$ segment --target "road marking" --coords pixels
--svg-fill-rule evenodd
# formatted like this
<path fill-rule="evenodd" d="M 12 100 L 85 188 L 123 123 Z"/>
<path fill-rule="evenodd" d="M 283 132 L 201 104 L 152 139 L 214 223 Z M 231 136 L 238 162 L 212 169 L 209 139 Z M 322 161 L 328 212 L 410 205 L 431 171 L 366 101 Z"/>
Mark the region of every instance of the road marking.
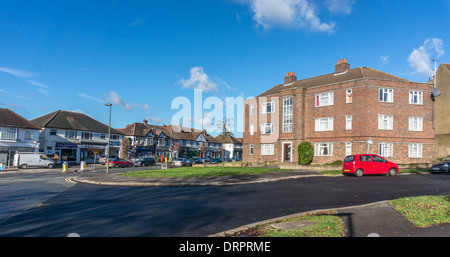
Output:
<path fill-rule="evenodd" d="M 76 233 L 71 233 L 66 236 L 68 237 L 80 237 L 80 235 Z"/>
<path fill-rule="evenodd" d="M 376 233 L 371 233 L 366 236 L 368 237 L 380 237 L 380 235 Z"/>
<path fill-rule="evenodd" d="M 78 182 L 71 180 L 75 178 L 76 177 L 69 177 L 71 178 L 66 178 L 65 181 L 69 183 L 75 184 L 79 183 Z"/>

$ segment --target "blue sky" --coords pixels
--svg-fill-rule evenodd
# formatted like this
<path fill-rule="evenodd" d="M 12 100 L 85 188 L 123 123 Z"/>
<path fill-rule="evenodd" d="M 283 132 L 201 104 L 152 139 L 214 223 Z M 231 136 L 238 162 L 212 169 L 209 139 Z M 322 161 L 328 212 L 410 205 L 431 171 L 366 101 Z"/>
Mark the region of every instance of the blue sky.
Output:
<path fill-rule="evenodd" d="M 30 1 L 0 0 L 0 107 L 9 108 L 28 119 L 33 119 L 60 109 L 85 113 L 107 125 L 108 110 L 103 103 L 112 102 L 112 127 L 119 128 L 146 119 L 155 124 L 168 124 L 180 110 L 171 108 L 172 100 L 184 97 L 190 100 L 194 106 L 194 89 L 203 89 L 202 100 L 212 97 L 222 100 L 229 97 L 245 99 L 259 94 L 282 82 L 287 72 L 295 72 L 299 79 L 332 73 L 338 60 L 346 58 L 352 68 L 366 66 L 417 82 L 426 82 L 433 73 L 434 64 L 429 59 L 435 58 L 449 64 L 450 22 L 450 0 L 409 1 L 373 0 L 196 0 L 134 1 L 130 0 L 88 1 Z M 201 116 L 207 121 L 211 109 L 202 108 Z M 239 115 L 234 115 L 234 125 L 237 130 Z M 202 122 L 193 122 L 190 126 L 199 127 Z M 236 137 L 243 134 L 236 131 Z"/>

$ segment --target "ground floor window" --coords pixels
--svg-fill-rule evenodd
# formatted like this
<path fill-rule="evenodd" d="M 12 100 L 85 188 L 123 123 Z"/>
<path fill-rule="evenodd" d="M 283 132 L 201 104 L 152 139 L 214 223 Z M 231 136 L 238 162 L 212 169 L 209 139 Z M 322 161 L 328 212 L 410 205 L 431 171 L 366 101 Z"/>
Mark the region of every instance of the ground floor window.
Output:
<path fill-rule="evenodd" d="M 422 144 L 409 144 L 409 157 L 412 158 L 422 158 Z"/>
<path fill-rule="evenodd" d="M 391 143 L 379 143 L 378 151 L 378 155 L 385 157 L 389 157 L 393 156 L 393 144 Z"/>
<path fill-rule="evenodd" d="M 261 144 L 261 155 L 274 155 L 274 144 Z"/>
<path fill-rule="evenodd" d="M 334 155 L 332 153 L 333 144 L 331 143 L 316 143 L 315 146 L 315 152 L 314 150 L 315 156 L 330 156 Z"/>
<path fill-rule="evenodd" d="M 352 154 L 352 143 L 350 142 L 346 142 L 345 145 L 345 155 L 347 156 Z"/>
<path fill-rule="evenodd" d="M 76 156 L 77 150 L 75 149 L 61 149 L 61 155 L 60 160 L 63 161 L 77 161 Z"/>

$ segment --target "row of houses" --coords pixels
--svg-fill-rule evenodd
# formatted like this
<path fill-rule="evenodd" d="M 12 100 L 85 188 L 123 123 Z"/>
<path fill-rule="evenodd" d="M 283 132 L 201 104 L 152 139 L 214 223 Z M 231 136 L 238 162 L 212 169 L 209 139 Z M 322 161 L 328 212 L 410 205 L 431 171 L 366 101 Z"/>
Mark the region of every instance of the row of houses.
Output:
<path fill-rule="evenodd" d="M 79 163 L 83 160 L 90 164 L 107 153 L 108 145 L 108 126 L 92 118 L 85 114 L 61 110 L 56 111 L 29 121 L 9 109 L 0 108 L 0 163 L 12 164 L 13 157 L 16 152 L 42 152 L 51 157 L 57 155 L 60 161 Z M 160 126 L 149 124 L 145 119 L 142 123 L 133 123 L 121 129 L 111 128 L 109 142 L 110 155 L 116 155 L 124 158 L 146 156 L 152 156 L 158 159 L 163 158 L 191 157 L 196 156 L 203 158 L 225 157 L 229 158 L 236 157 L 242 158 L 242 139 L 237 139 L 233 137 L 225 138 L 220 136 L 216 137 L 211 136 L 204 130 L 200 131 L 179 126 L 165 125 Z"/>
<path fill-rule="evenodd" d="M 253 99 L 249 99 L 244 102 L 244 112 L 243 156 L 245 161 L 253 162 L 289 163 L 298 161 L 297 146 L 304 141 L 309 141 L 314 148 L 313 164 L 323 164 L 345 159 L 345 155 L 364 153 L 378 154 L 400 164 L 429 163 L 437 158 L 450 155 L 450 120 L 448 115 L 450 108 L 450 64 L 441 64 L 435 77 L 427 83 L 413 82 L 372 68 L 360 67 L 351 69 L 346 59 L 337 61 L 334 72 L 316 77 L 300 79 L 292 72 L 287 73 L 283 83 L 270 88 Z M 432 95 L 435 88 L 439 88 L 441 93 L 439 97 Z"/>

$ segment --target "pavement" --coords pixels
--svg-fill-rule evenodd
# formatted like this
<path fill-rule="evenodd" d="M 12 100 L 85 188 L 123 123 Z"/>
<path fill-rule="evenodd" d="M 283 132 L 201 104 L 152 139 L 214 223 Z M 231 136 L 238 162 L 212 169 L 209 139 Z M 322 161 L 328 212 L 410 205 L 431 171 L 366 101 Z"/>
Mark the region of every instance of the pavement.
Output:
<path fill-rule="evenodd" d="M 450 237 L 450 224 L 442 224 L 424 228 L 417 227 L 411 222 L 390 206 L 387 201 L 378 202 L 362 205 L 331 209 L 343 220 L 345 227 L 345 237 Z M 300 170 L 254 175 L 229 176 L 211 177 L 187 178 L 162 178 L 134 177 L 120 176 L 124 172 L 119 169 L 111 169 L 109 174 L 105 174 L 106 170 L 104 166 L 98 166 L 87 165 L 86 169 L 82 171 L 77 167 L 69 168 L 66 172 L 75 175 L 69 179 L 74 183 L 85 183 L 101 185 L 132 186 L 216 186 L 233 185 L 253 183 L 264 183 L 289 179 L 310 177 L 333 176 L 342 176 L 340 175 L 324 175 L 312 170 Z M 259 224 L 271 222 L 284 219 L 288 217 L 301 215 L 316 212 L 325 211 L 327 210 L 316 210 L 305 212 L 263 221 L 247 225 L 219 233 L 211 236 L 223 236 L 249 228 Z M 10 173 L 31 172 L 31 170 L 16 170 L 12 169 L 7 172 Z M 54 171 L 61 171 L 60 167 L 51 170 Z"/>

